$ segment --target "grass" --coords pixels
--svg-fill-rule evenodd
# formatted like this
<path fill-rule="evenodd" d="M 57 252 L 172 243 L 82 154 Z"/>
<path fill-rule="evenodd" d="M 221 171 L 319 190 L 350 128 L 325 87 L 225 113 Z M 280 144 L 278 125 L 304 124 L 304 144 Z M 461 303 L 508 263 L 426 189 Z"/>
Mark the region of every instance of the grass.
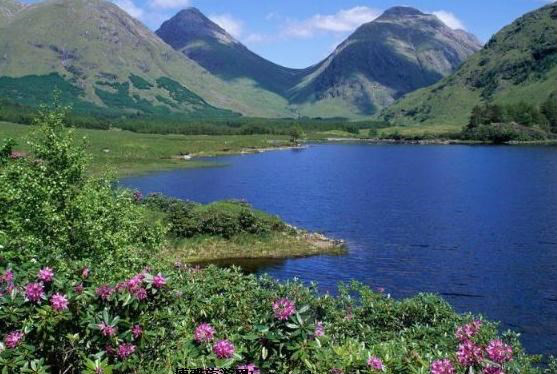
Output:
<path fill-rule="evenodd" d="M 194 263 L 230 259 L 253 259 L 257 258 L 268 259 L 293 258 L 324 254 L 335 255 L 345 254 L 346 248 L 342 246 L 325 246 L 302 235 L 291 234 L 285 233 L 274 233 L 263 236 L 258 236 L 246 234 L 237 236 L 231 239 L 226 239 L 213 236 L 206 236 L 174 241 L 171 245 L 162 250 L 160 254 L 161 259 L 175 262 Z"/>
<path fill-rule="evenodd" d="M 155 171 L 182 168 L 205 167 L 215 163 L 179 159 L 179 155 L 210 156 L 239 153 L 264 148 L 285 146 L 290 145 L 288 136 L 271 135 L 198 136 L 142 134 L 118 130 L 101 130 L 75 129 L 76 138 L 86 138 L 88 151 L 92 156 L 91 169 L 94 174 L 101 173 L 108 168 L 118 177 L 141 174 Z M 0 139 L 11 137 L 19 143 L 16 149 L 27 150 L 25 141 L 32 131 L 33 127 L 4 122 L 0 122 Z"/>

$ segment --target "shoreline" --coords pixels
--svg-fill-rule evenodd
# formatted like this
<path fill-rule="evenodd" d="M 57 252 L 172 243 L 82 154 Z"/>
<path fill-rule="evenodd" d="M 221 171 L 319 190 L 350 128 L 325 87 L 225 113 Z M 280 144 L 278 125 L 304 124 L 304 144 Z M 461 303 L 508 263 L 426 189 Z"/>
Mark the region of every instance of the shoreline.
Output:
<path fill-rule="evenodd" d="M 395 139 L 363 138 L 327 138 L 323 140 L 316 140 L 311 142 L 328 143 L 348 143 L 355 142 L 359 143 L 382 144 L 403 144 L 426 145 L 557 145 L 557 140 L 526 141 L 511 141 L 499 144 L 496 144 L 492 142 L 484 141 L 453 139 L 425 139 L 421 140 L 405 139 Z"/>

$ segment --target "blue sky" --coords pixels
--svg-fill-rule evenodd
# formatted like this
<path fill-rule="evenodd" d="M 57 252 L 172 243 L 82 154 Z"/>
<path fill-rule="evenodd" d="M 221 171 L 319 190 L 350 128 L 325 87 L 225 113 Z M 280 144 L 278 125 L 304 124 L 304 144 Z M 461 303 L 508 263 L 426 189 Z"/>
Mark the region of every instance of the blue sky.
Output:
<path fill-rule="evenodd" d="M 328 54 L 359 25 L 372 20 L 387 8 L 397 5 L 405 5 L 414 7 L 429 13 L 433 12 L 452 28 L 462 28 L 474 34 L 483 42 L 487 41 L 493 33 L 523 14 L 549 3 L 550 0 L 444 0 L 306 0 L 111 0 L 155 31 L 161 23 L 172 16 L 179 10 L 189 6 L 195 6 L 255 52 L 272 61 L 288 67 L 306 67 L 316 63 Z M 37 2 L 32 0 L 26 2 Z"/>

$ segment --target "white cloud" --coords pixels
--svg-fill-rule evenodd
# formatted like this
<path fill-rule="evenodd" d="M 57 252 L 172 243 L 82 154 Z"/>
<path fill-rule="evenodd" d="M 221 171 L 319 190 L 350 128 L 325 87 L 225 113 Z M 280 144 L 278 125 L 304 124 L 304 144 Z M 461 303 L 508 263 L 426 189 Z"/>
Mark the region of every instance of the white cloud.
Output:
<path fill-rule="evenodd" d="M 231 35 L 236 38 L 240 38 L 243 32 L 243 22 L 235 18 L 228 14 L 223 14 L 219 15 L 211 15 L 209 18 L 214 22 L 225 30 Z"/>
<path fill-rule="evenodd" d="M 449 27 L 456 30 L 457 29 L 466 30 L 466 28 L 461 20 L 457 18 L 454 14 L 448 11 L 440 10 L 439 11 L 435 11 L 431 13 L 433 14 Z"/>
<path fill-rule="evenodd" d="M 375 9 L 364 6 L 357 6 L 352 8 L 341 10 L 334 14 L 330 15 L 325 15 L 317 14 L 305 20 L 289 22 L 284 29 L 284 34 L 293 37 L 308 38 L 313 36 L 318 32 L 331 32 L 335 33 L 350 32 L 354 30 L 359 26 L 364 23 L 370 22 L 379 16 L 381 12 Z"/>
<path fill-rule="evenodd" d="M 242 39 L 242 43 L 243 42 L 247 44 L 256 44 L 265 42 L 270 40 L 269 36 L 267 35 L 256 33 L 251 33 Z"/>
<path fill-rule="evenodd" d="M 190 0 L 150 0 L 149 5 L 154 8 L 171 9 L 188 7 L 190 4 Z"/>
<path fill-rule="evenodd" d="M 137 19 L 143 18 L 142 17 L 144 13 L 143 10 L 135 5 L 132 0 L 117 0 L 113 2 L 119 7 L 125 11 L 131 16 Z"/>

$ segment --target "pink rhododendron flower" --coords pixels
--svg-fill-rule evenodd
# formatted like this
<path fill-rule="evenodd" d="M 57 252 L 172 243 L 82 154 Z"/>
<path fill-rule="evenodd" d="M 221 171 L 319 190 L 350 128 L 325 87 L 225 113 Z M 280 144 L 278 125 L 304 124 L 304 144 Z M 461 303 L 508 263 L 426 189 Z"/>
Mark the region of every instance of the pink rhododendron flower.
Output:
<path fill-rule="evenodd" d="M 500 364 L 512 359 L 512 347 L 499 339 L 495 339 L 490 341 L 486 349 L 487 352 L 490 359 L 495 362 Z"/>
<path fill-rule="evenodd" d="M 26 299 L 32 302 L 39 302 L 41 298 L 44 298 L 44 287 L 42 283 L 30 283 L 25 286 L 25 295 Z"/>
<path fill-rule="evenodd" d="M 111 286 L 104 284 L 106 285 L 102 285 L 96 289 L 96 295 L 102 299 L 102 300 L 106 300 L 111 296 L 114 291 L 114 289 L 110 287 Z"/>
<path fill-rule="evenodd" d="M 217 357 L 217 358 L 222 359 L 227 359 L 233 357 L 235 351 L 235 347 L 234 346 L 230 341 L 226 340 L 221 340 L 217 342 L 216 342 L 213 347 L 213 351 Z"/>
<path fill-rule="evenodd" d="M 240 370 L 247 370 L 248 374 L 260 374 L 260 371 L 254 364 L 250 363 L 251 364 L 246 364 L 238 366 L 237 369 Z"/>
<path fill-rule="evenodd" d="M 117 350 L 117 354 L 120 359 L 125 359 L 127 358 L 134 353 L 136 348 L 134 344 L 128 343 L 123 343 L 118 346 Z"/>
<path fill-rule="evenodd" d="M 323 322 L 319 321 L 316 324 L 314 334 L 315 337 L 320 337 L 324 336 L 325 332 L 324 326 Z"/>
<path fill-rule="evenodd" d="M 97 325 L 103 336 L 110 337 L 115 335 L 117 330 L 117 328 L 103 322 Z"/>
<path fill-rule="evenodd" d="M 84 287 L 82 283 L 77 284 L 74 288 L 74 290 L 77 294 L 81 294 L 84 290 Z"/>
<path fill-rule="evenodd" d="M 367 362 L 368 366 L 375 370 L 379 371 L 383 371 L 384 369 L 384 365 L 382 361 L 379 357 L 373 356 L 369 358 Z"/>
<path fill-rule="evenodd" d="M 66 296 L 62 294 L 58 293 L 55 294 L 51 296 L 50 302 L 53 309 L 59 312 L 68 309 L 68 300 Z"/>
<path fill-rule="evenodd" d="M 132 327 L 131 332 L 135 340 L 142 336 L 143 332 L 143 330 L 141 326 L 136 324 Z"/>
<path fill-rule="evenodd" d="M 153 277 L 153 281 L 152 283 L 155 288 L 161 288 L 166 284 L 166 280 L 161 273 L 159 273 Z"/>
<path fill-rule="evenodd" d="M 275 318 L 282 320 L 288 320 L 292 315 L 296 313 L 295 303 L 287 298 L 283 298 L 275 301 L 272 305 L 273 310 Z"/>
<path fill-rule="evenodd" d="M 440 360 L 437 360 L 432 363 L 430 369 L 431 374 L 454 374 L 455 372 L 454 368 L 450 360 L 448 359 L 444 359 Z"/>
<path fill-rule="evenodd" d="M 207 342 L 211 341 L 213 339 L 215 332 L 214 328 L 209 324 L 205 323 L 202 323 L 196 327 L 194 334 L 194 338 L 196 342 L 200 343 Z"/>
<path fill-rule="evenodd" d="M 477 334 L 481 327 L 482 323 L 480 320 L 476 320 L 472 322 L 462 326 L 458 327 L 455 334 L 457 338 L 460 342 L 463 342 L 470 339 Z"/>
<path fill-rule="evenodd" d="M 47 283 L 52 281 L 54 277 L 54 273 L 52 268 L 48 267 L 47 267 L 40 270 L 39 271 L 37 276 L 40 281 L 47 282 Z"/>
<path fill-rule="evenodd" d="M 457 358 L 459 363 L 464 366 L 471 366 L 477 364 L 481 362 L 483 358 L 483 353 L 482 348 L 476 345 L 470 340 L 467 340 L 459 344 L 457 354 Z"/>
<path fill-rule="evenodd" d="M 90 269 L 88 267 L 84 267 L 81 272 L 81 276 L 83 279 L 87 279 L 89 277 Z"/>
<path fill-rule="evenodd" d="M 137 274 L 126 282 L 127 289 L 131 292 L 140 287 L 143 281 L 144 277 L 144 275 L 142 274 Z"/>
<path fill-rule="evenodd" d="M 14 275 L 12 271 L 8 269 L 8 270 L 5 271 L 4 275 L 0 276 L 0 282 L 12 283 L 14 279 Z"/>
<path fill-rule="evenodd" d="M 134 294 L 135 298 L 141 301 L 147 298 L 148 297 L 146 289 L 141 287 L 133 291 L 133 296 Z"/>
<path fill-rule="evenodd" d="M 24 336 L 23 332 L 17 331 L 13 331 L 11 332 L 5 336 L 4 341 L 5 345 L 8 349 L 12 349 L 17 347 L 21 342 L 23 340 Z"/>

